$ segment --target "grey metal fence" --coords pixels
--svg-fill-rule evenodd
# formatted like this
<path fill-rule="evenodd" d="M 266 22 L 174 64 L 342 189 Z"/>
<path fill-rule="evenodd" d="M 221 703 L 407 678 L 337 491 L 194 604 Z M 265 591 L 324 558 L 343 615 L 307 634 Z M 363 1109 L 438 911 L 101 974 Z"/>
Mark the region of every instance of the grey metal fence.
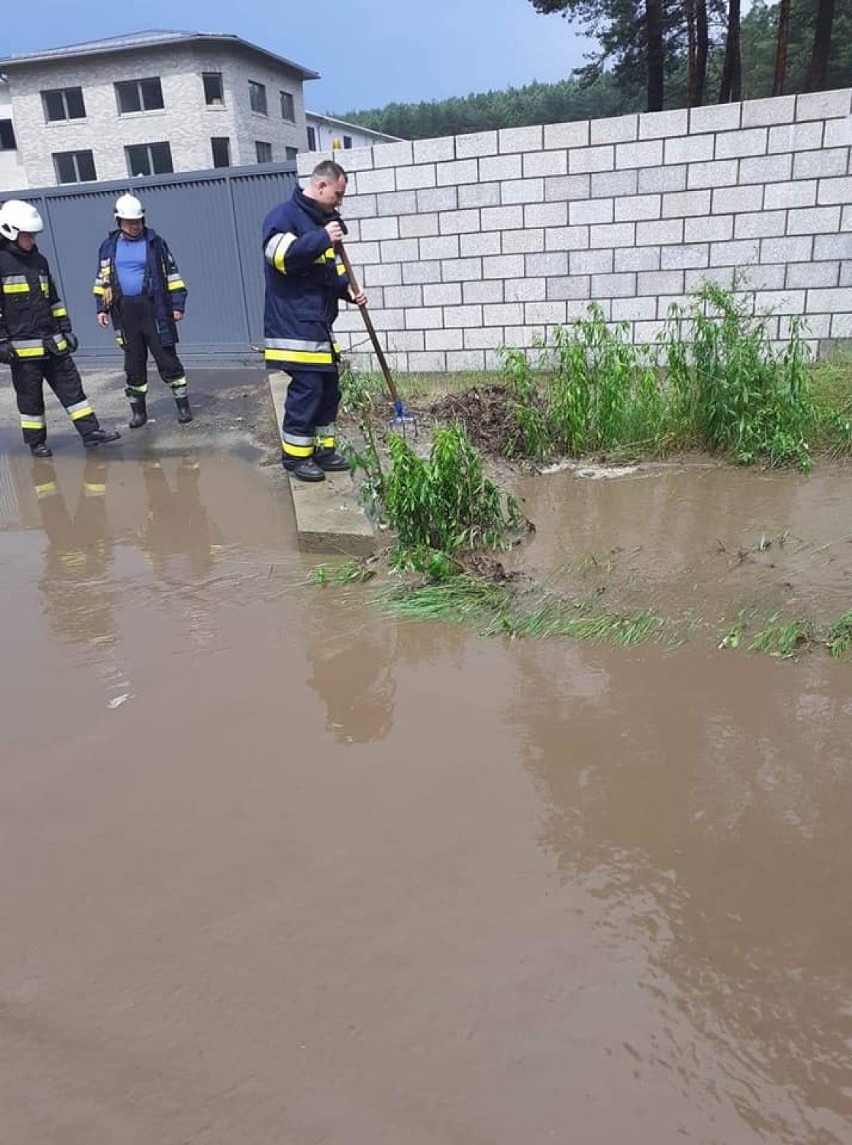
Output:
<path fill-rule="evenodd" d="M 98 246 L 113 226 L 113 204 L 118 195 L 129 189 L 143 200 L 149 225 L 164 237 L 172 249 L 190 292 L 186 316 L 180 327 L 180 354 L 184 361 L 207 364 L 263 361 L 250 347 L 262 345 L 263 277 L 260 224 L 273 205 L 290 196 L 296 179 L 294 162 L 133 179 L 131 183 L 113 182 L 48 188 L 4 194 L 3 199 L 19 197 L 34 203 L 46 221 L 38 246 L 50 260 L 57 286 L 67 305 L 80 345 L 76 360 L 90 364 L 121 363 L 112 331 L 97 327 L 92 287 L 97 267 Z"/>

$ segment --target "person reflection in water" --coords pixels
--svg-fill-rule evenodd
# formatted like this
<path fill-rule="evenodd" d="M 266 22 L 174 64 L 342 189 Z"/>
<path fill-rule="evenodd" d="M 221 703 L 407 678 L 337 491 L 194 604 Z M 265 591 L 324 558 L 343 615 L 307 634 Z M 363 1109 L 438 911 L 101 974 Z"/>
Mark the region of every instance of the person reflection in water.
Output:
<path fill-rule="evenodd" d="M 76 511 L 71 515 L 58 485 L 52 462 L 39 460 L 33 464 L 33 480 L 43 527 L 47 538 L 44 571 L 39 583 L 43 598 L 45 614 L 52 629 L 63 638 L 88 644 L 111 643 L 115 640 L 115 626 L 108 581 L 113 555 L 105 504 L 109 461 L 99 458 L 87 458 Z"/>
<path fill-rule="evenodd" d="M 193 457 L 182 457 L 178 463 L 175 485 L 173 489 L 160 460 L 149 460 L 142 463 L 144 485 L 147 499 L 147 521 L 140 543 L 149 558 L 156 578 L 183 585 L 208 578 L 220 548 L 201 498 L 199 464 Z M 185 559 L 188 560 L 190 577 L 186 576 Z"/>

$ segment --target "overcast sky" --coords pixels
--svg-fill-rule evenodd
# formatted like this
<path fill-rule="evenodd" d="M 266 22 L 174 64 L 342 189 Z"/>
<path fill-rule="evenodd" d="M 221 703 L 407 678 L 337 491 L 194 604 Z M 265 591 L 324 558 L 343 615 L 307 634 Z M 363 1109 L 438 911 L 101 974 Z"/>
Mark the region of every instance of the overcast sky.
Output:
<path fill-rule="evenodd" d="M 83 0 L 40 0 L 28 10 L 37 18 L 4 19 L 0 27 L 0 57 L 141 30 L 162 29 L 235 34 L 321 73 L 322 79 L 306 84 L 306 103 L 312 111 L 340 113 L 358 108 L 379 107 L 391 102 L 416 102 L 565 78 L 582 62 L 586 46 L 573 25 L 560 17 L 538 15 L 528 0 L 245 0 L 241 5 L 230 0 L 143 0 L 139 4 Z M 14 0 L 3 0 L 4 11 Z"/>

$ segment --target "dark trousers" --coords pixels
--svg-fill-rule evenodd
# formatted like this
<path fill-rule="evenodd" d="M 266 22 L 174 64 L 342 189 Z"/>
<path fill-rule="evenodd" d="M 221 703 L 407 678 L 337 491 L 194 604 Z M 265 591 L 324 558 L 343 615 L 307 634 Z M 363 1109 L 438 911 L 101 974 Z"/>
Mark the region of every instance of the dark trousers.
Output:
<path fill-rule="evenodd" d="M 99 428 L 99 423 L 83 390 L 80 376 L 72 357 L 68 355 L 64 357 L 49 356 L 33 359 L 19 359 L 13 362 L 11 368 L 24 442 L 31 447 L 44 443 L 47 437 L 43 385 L 45 380 L 58 398 L 82 437 Z"/>
<path fill-rule="evenodd" d="M 282 434 L 283 451 L 287 454 L 298 457 L 311 456 L 315 445 L 333 449 L 335 442 L 335 423 L 340 402 L 339 376 L 336 368 L 319 371 L 287 371 L 290 376 L 286 398 Z"/>
<path fill-rule="evenodd" d="M 160 377 L 172 390 L 176 398 L 185 397 L 187 384 L 184 369 L 174 346 L 163 344 L 157 331 L 153 300 L 149 295 L 122 296 L 119 306 L 119 323 L 123 343 L 126 380 L 126 395 L 131 398 L 144 397 L 147 392 L 147 362 L 149 349 L 156 364 Z"/>

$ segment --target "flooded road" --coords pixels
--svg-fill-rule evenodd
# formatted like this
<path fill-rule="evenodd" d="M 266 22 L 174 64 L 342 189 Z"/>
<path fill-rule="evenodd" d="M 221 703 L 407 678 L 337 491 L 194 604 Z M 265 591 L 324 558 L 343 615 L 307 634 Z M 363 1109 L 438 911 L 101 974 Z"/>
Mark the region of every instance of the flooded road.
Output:
<path fill-rule="evenodd" d="M 305 584 L 315 559 L 295 553 L 287 490 L 246 457 L 193 449 L 89 460 L 69 451 L 45 466 L 10 450 L 0 458 L 0 559 L 5 670 L 0 778 L 0 1139 L 19 1145 L 457 1145 L 667 1145 L 686 1140 L 709 1145 L 842 1145 L 852 1139 L 852 767 L 852 692 L 848 667 L 817 655 L 794 664 L 700 647 L 616 649 L 557 643 L 482 641 L 465 629 L 398 623 L 378 616 L 367 593 Z M 718 536 L 729 553 L 760 530 L 791 528 L 777 501 L 750 507 L 738 532 L 731 514 L 751 501 L 734 473 L 729 501 L 694 539 L 674 485 L 645 488 L 670 559 L 648 562 L 660 588 Z M 615 481 L 582 485 L 586 514 L 574 513 L 575 554 L 647 545 L 647 526 Z M 543 502 L 535 507 L 541 567 L 567 559 Z M 838 560 L 821 584 L 838 610 L 846 581 Z M 802 502 L 794 531 L 811 545 L 812 510 Z M 838 484 L 832 537 L 848 533 Z"/>

